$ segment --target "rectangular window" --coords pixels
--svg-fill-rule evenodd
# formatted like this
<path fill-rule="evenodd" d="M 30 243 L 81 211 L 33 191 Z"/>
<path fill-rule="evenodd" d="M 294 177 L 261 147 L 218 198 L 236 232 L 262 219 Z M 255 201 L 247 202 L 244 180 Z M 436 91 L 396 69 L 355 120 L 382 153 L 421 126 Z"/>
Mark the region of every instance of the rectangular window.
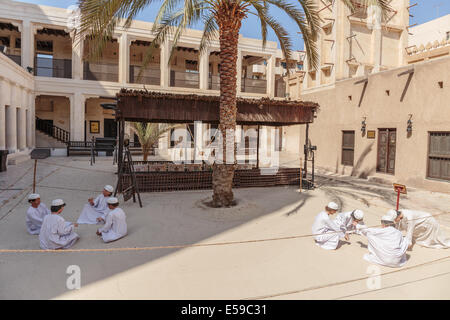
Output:
<path fill-rule="evenodd" d="M 450 181 L 450 132 L 430 132 L 429 135 L 428 168 L 428 177 Z"/>
<path fill-rule="evenodd" d="M 450 40 L 450 31 L 446 32 L 446 39 L 447 41 Z"/>
<path fill-rule="evenodd" d="M 355 131 L 343 131 L 342 148 L 342 162 L 341 160 L 342 165 L 353 166 L 354 162 L 354 157 L 355 135 Z"/>

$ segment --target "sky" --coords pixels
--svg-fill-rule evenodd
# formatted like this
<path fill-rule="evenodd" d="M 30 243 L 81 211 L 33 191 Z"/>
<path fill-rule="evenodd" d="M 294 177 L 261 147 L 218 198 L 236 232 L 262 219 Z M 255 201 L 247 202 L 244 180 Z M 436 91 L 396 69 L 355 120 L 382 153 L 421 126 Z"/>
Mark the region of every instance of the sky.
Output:
<path fill-rule="evenodd" d="M 415 3 L 419 4 L 411 9 L 411 13 L 414 17 L 410 18 L 410 25 L 417 24 L 421 24 L 445 15 L 450 14 L 450 0 L 410 0 L 411 5 Z M 294 50 L 303 50 L 303 41 L 301 37 L 298 33 L 298 26 L 283 13 L 277 10 L 272 10 L 271 13 L 282 25 L 290 34 Z M 241 33 L 244 37 L 255 38 L 261 38 L 260 25 L 257 19 L 253 15 L 249 15 L 249 17 L 244 21 L 241 29 Z M 21 0 L 24 2 L 57 7 L 66 8 L 77 3 L 77 0 Z M 146 21 L 153 22 L 159 5 L 162 3 L 162 0 L 157 1 L 142 11 L 136 19 Z M 278 41 L 272 30 L 267 37 L 269 41 Z M 197 29 L 201 29 L 200 25 Z"/>

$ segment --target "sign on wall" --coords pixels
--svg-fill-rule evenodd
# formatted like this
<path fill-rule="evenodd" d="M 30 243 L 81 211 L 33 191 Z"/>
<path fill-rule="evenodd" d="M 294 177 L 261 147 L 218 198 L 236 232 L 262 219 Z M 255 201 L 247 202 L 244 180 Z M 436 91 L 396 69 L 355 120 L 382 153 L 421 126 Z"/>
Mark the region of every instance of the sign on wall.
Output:
<path fill-rule="evenodd" d="M 375 130 L 368 130 L 367 133 L 367 138 L 370 139 L 375 139 Z"/>
<path fill-rule="evenodd" d="M 96 134 L 100 133 L 100 121 L 90 121 L 90 133 L 92 133 Z"/>

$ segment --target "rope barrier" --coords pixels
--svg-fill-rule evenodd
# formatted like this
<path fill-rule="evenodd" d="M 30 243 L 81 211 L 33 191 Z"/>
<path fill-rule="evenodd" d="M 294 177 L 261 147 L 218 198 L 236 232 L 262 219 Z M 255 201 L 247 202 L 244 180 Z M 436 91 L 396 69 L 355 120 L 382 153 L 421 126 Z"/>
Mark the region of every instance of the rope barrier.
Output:
<path fill-rule="evenodd" d="M 114 172 L 112 171 L 110 171 L 95 169 L 84 168 L 72 166 L 59 164 L 48 162 L 47 162 L 40 160 L 40 163 L 46 164 L 54 166 L 68 168 L 72 169 L 76 169 L 81 170 L 94 172 L 98 173 L 99 172 L 103 173 L 114 174 Z"/>
<path fill-rule="evenodd" d="M 25 191 L 31 191 L 32 187 L 32 184 L 26 188 L 24 188 L 22 192 L 19 193 L 20 196 L 22 193 L 26 193 L 25 194 L 6 214 L 1 217 L 0 216 L 0 221 L 2 220 L 10 214 L 18 205 L 22 203 L 22 202 L 27 196 L 27 192 Z M 40 179 L 38 182 L 39 183 L 41 182 L 48 177 L 59 170 L 60 170 L 59 168 L 52 171 L 48 174 Z M 4 205 L 6 205 L 7 202 L 0 206 L 0 210 Z"/>
<path fill-rule="evenodd" d="M 236 241 L 209 243 L 197 243 L 191 244 L 171 245 L 159 246 L 118 248 L 105 248 L 83 249 L 70 249 L 54 250 L 32 249 L 0 249 L 0 254 L 3 253 L 59 253 L 92 252 L 96 252 L 141 251 L 146 251 L 162 249 L 180 249 L 194 247 L 204 247 L 217 246 L 230 245 L 254 243 L 266 242 L 273 241 L 288 240 L 314 237 L 319 235 L 332 234 L 341 234 L 342 230 L 338 232 L 330 232 L 318 234 L 294 235 L 290 236 L 260 239 Z M 450 213 L 450 212 L 430 216 L 433 217 Z M 368 228 L 380 227 L 382 225 L 376 225 Z M 413 219 L 410 221 L 417 220 L 419 219 Z"/>
<path fill-rule="evenodd" d="M 321 289 L 347 284 L 368 279 L 371 276 L 366 276 L 362 277 L 328 284 L 309 287 L 310 288 L 301 289 L 278 293 L 261 296 L 245 298 L 241 300 L 257 300 L 273 298 L 283 296 L 289 295 L 311 291 Z M 423 263 L 416 265 L 408 267 L 402 267 L 401 269 L 390 271 L 380 274 L 380 276 L 383 276 L 400 272 L 406 271 L 420 267 L 437 263 L 444 261 L 450 258 L 450 256 L 446 256 L 441 258 Z"/>

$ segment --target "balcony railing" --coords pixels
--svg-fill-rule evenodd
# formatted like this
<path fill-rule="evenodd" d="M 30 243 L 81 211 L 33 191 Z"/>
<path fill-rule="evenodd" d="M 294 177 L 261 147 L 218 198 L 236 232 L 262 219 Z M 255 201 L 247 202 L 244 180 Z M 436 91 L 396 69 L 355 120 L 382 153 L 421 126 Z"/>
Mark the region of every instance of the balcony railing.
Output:
<path fill-rule="evenodd" d="M 178 71 L 171 70 L 170 77 L 170 86 L 173 87 L 198 88 L 199 88 L 199 73 L 194 72 Z"/>
<path fill-rule="evenodd" d="M 267 81 L 263 79 L 258 79 L 242 78 L 241 83 L 241 92 L 254 93 L 262 94 L 266 94 L 267 85 Z"/>
<path fill-rule="evenodd" d="M 220 76 L 218 75 L 209 75 L 208 86 L 209 90 L 220 90 Z"/>
<path fill-rule="evenodd" d="M 17 64 L 20 66 L 21 66 L 21 56 L 19 55 L 14 55 L 6 54 L 6 56 L 7 56 Z"/>
<path fill-rule="evenodd" d="M 160 85 L 160 68 L 150 67 L 145 68 L 140 78 L 138 75 L 141 70 L 141 66 L 130 65 L 130 69 L 129 80 L 130 83 L 135 83 L 153 85 Z"/>
<path fill-rule="evenodd" d="M 107 81 L 114 82 L 118 82 L 118 64 L 96 63 L 84 62 L 83 79 L 86 80 Z"/>
<path fill-rule="evenodd" d="M 60 78 L 72 78 L 72 60 L 68 59 L 58 59 L 39 57 L 35 57 L 35 62 L 34 75 L 38 76 Z"/>

